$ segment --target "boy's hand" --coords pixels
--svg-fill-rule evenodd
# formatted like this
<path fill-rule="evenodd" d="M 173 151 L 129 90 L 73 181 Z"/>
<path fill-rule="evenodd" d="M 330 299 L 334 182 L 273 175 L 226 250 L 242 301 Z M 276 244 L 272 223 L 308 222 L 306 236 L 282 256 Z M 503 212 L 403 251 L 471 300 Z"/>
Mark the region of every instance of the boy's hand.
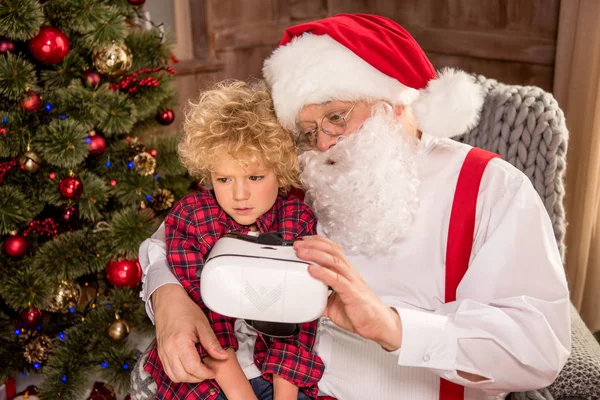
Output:
<path fill-rule="evenodd" d="M 273 374 L 273 386 L 274 396 L 273 400 L 297 400 L 298 394 L 298 387 L 294 385 L 280 376 Z"/>
<path fill-rule="evenodd" d="M 187 294 L 184 288 L 178 285 L 168 284 L 160 287 L 152 294 L 152 303 L 154 308 L 158 353 L 166 373 L 172 381 L 194 383 L 214 378 L 214 372 L 202 363 L 194 344 L 199 342 L 214 359 L 221 360 L 227 359 L 228 355 L 221 347 L 211 328 L 206 316 L 200 308 Z"/>
<path fill-rule="evenodd" d="M 258 400 L 252 388 L 237 360 L 234 349 L 229 347 L 226 351 L 229 356 L 226 360 L 217 360 L 209 356 L 202 359 L 207 367 L 214 372 L 216 382 L 224 393 L 228 400 Z"/>

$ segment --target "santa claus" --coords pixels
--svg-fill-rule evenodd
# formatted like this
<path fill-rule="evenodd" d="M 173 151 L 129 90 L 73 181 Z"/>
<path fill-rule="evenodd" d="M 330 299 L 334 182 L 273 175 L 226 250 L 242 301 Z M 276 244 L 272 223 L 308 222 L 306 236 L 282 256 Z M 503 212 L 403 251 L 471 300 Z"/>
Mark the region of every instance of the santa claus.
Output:
<path fill-rule="evenodd" d="M 298 142 L 306 200 L 319 219 L 319 234 L 294 243 L 298 257 L 311 262 L 309 273 L 334 289 L 320 324 L 315 349 L 327 368 L 319 384 L 320 395 L 344 399 L 477 399 L 501 397 L 503 393 L 541 388 L 552 383 L 570 354 L 569 305 L 568 290 L 551 223 L 539 197 L 525 175 L 492 154 L 450 140 L 476 124 L 482 101 L 481 89 L 471 76 L 451 69 L 437 74 L 416 41 L 397 23 L 378 16 L 357 14 L 336 16 L 288 28 L 278 48 L 264 63 L 264 76 L 270 88 L 279 122 L 293 132 Z M 199 341 L 215 359 L 225 357 L 202 312 L 187 296 L 169 271 L 165 255 L 164 232 L 160 230 L 139 249 L 144 275 L 143 299 L 156 322 L 159 353 L 172 381 L 197 382 L 213 375 L 200 360 L 193 345 Z"/>

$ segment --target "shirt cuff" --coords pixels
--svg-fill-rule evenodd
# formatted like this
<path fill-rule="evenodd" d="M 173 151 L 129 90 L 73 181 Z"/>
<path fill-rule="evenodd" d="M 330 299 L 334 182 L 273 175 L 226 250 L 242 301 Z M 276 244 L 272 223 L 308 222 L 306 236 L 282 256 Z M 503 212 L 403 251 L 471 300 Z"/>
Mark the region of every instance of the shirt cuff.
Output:
<path fill-rule="evenodd" d="M 152 306 L 151 296 L 158 288 L 166 284 L 175 284 L 182 286 L 176 277 L 171 272 L 167 261 L 165 258 L 164 261 L 157 261 L 148 269 L 147 273 L 144 277 L 143 288 L 139 295 L 145 303 L 145 308 L 147 313 L 153 324 L 154 324 L 154 312 Z"/>
<path fill-rule="evenodd" d="M 455 371 L 456 367 L 457 341 L 456 333 L 449 320 L 448 316 L 440 315 L 424 311 L 396 308 L 400 316 L 402 324 L 402 343 L 401 348 L 391 353 L 398 356 L 398 364 L 402 366 L 415 367 L 421 367 L 443 371 Z"/>
<path fill-rule="evenodd" d="M 324 363 L 320 357 L 298 346 L 287 343 L 275 342 L 268 350 L 262 367 L 262 371 L 263 376 L 276 374 L 282 377 L 296 386 L 300 388 L 316 387 L 324 372 Z"/>

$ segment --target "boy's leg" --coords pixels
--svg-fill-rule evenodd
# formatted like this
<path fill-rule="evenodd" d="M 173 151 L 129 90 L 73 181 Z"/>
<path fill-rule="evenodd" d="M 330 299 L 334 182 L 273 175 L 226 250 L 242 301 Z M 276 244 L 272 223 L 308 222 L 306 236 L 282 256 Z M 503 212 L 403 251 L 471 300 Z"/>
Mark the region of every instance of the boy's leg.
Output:
<path fill-rule="evenodd" d="M 249 381 L 256 396 L 258 400 L 273 400 L 273 385 L 268 381 L 261 377 L 257 377 L 252 379 Z"/>

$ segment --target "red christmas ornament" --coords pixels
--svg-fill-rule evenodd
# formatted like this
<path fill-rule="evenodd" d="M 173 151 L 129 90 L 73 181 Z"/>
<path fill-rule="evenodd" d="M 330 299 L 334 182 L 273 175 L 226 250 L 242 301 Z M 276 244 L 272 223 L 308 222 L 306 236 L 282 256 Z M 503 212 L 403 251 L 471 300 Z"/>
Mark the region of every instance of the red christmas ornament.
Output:
<path fill-rule="evenodd" d="M 62 196 L 68 198 L 75 199 L 79 198 L 82 194 L 84 190 L 83 184 L 81 180 L 74 176 L 68 176 L 64 178 L 59 182 L 59 190 Z"/>
<path fill-rule="evenodd" d="M 41 28 L 39 33 L 34 37 L 28 41 L 28 47 L 30 52 L 34 58 L 43 63 L 48 65 L 60 63 L 65 58 L 69 51 L 70 45 L 68 38 L 62 31 L 56 28 L 47 26 Z"/>
<path fill-rule="evenodd" d="M 108 262 L 105 270 L 108 281 L 116 287 L 122 288 L 126 287 L 130 288 L 134 288 L 141 282 L 142 274 L 141 267 L 137 259 L 132 260 L 116 260 Z"/>
<path fill-rule="evenodd" d="M 96 134 L 92 135 L 90 135 L 89 152 L 89 154 L 96 156 L 101 154 L 105 151 L 106 147 L 106 143 L 105 139 L 101 136 Z"/>
<path fill-rule="evenodd" d="M 25 255 L 29 247 L 29 240 L 25 236 L 18 234 L 14 234 L 5 239 L 3 246 L 3 251 L 9 256 L 15 258 L 21 257 Z"/>
<path fill-rule="evenodd" d="M 28 326 L 32 326 L 37 324 L 41 319 L 43 315 L 42 311 L 38 309 L 32 308 L 26 308 L 21 312 L 20 316 L 22 321 Z"/>
<path fill-rule="evenodd" d="M 63 207 L 61 210 L 61 217 L 62 221 L 68 223 L 75 222 L 79 217 L 79 212 L 77 208 L 75 207 Z"/>
<path fill-rule="evenodd" d="M 157 121 L 162 125 L 168 125 L 172 123 L 174 119 L 174 114 L 173 110 L 169 109 L 167 109 L 158 113 L 156 117 Z"/>
<path fill-rule="evenodd" d="M 132 5 L 137 7 L 142 6 L 145 2 L 147 0 L 128 0 L 128 3 Z"/>
<path fill-rule="evenodd" d="M 42 102 L 41 98 L 38 93 L 29 91 L 26 95 L 21 101 L 20 104 L 21 109 L 31 112 L 38 110 L 42 106 Z"/>
<path fill-rule="evenodd" d="M 15 47 L 13 42 L 10 41 L 5 39 L 0 39 L 0 54 L 5 55 L 3 54 L 11 53 L 13 52 Z"/>
<path fill-rule="evenodd" d="M 100 75 L 97 72 L 93 71 L 87 71 L 83 73 L 82 77 L 82 81 L 85 86 L 94 88 L 100 85 L 101 79 Z"/>

